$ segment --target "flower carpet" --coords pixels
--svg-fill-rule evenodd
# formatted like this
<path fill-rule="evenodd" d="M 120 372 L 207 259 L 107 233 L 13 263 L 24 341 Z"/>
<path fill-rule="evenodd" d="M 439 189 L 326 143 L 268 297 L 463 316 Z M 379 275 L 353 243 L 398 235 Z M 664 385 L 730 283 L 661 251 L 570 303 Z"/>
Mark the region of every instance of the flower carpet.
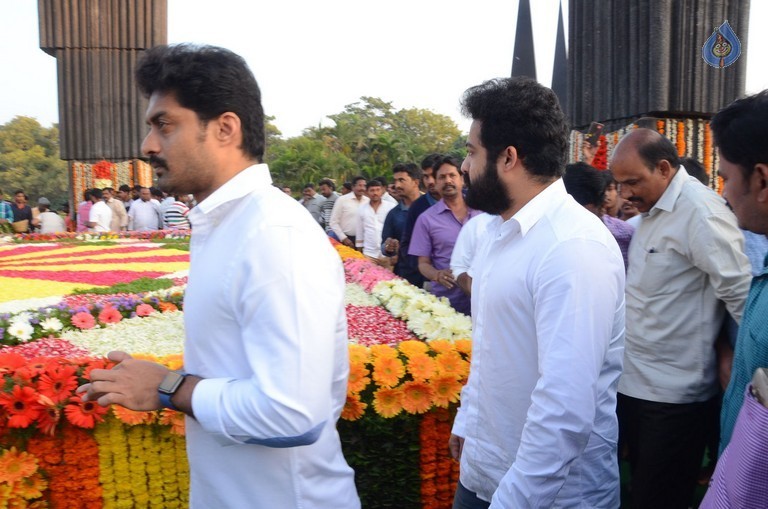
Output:
<path fill-rule="evenodd" d="M 133 412 L 119 407 L 103 408 L 80 399 L 73 390 L 87 379 L 90 369 L 111 365 L 103 356 L 112 349 L 124 349 L 139 357 L 153 359 L 175 369 L 182 367 L 184 270 L 188 267 L 188 253 L 153 243 L 134 242 L 109 245 L 54 243 L 0 245 L 0 371 L 4 384 L 0 389 L 0 507 L 187 507 L 188 478 L 184 442 L 184 415 L 173 411 Z M 450 507 L 458 476 L 458 465 L 448 457 L 447 446 L 453 414 L 469 370 L 471 322 L 447 304 L 366 260 L 358 253 L 334 242 L 345 267 L 350 366 L 347 400 L 339 425 L 345 456 L 354 469 L 363 507 Z M 67 295 L 76 288 L 105 287 L 143 277 L 174 277 L 172 288 L 139 294 Z"/>

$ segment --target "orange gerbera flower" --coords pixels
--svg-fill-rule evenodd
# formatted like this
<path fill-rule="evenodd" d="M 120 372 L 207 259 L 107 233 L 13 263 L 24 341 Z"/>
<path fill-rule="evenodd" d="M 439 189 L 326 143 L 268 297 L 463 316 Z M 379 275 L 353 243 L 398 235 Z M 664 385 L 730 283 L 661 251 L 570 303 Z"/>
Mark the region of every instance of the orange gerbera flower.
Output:
<path fill-rule="evenodd" d="M 105 324 L 110 323 L 118 323 L 123 319 L 122 314 L 118 310 L 111 306 L 107 306 L 100 311 L 98 317 L 101 322 Z"/>
<path fill-rule="evenodd" d="M 442 339 L 438 339 L 429 342 L 429 347 L 434 351 L 438 353 L 444 353 L 448 352 L 455 351 L 455 346 L 453 342 L 448 340 Z"/>
<path fill-rule="evenodd" d="M 403 407 L 402 401 L 403 397 L 402 392 L 400 388 L 381 388 L 373 394 L 373 406 L 378 414 L 385 418 L 390 418 L 396 416 L 402 411 Z"/>
<path fill-rule="evenodd" d="M 17 370 L 14 376 L 20 380 L 27 381 L 49 369 L 55 369 L 56 362 L 49 358 L 44 358 L 36 357 L 38 358 L 31 359 L 23 366 L 17 369 Z"/>
<path fill-rule="evenodd" d="M 341 413 L 341 418 L 351 421 L 360 419 L 364 414 L 367 404 L 361 401 L 358 395 L 348 395 L 343 409 Z"/>
<path fill-rule="evenodd" d="M 370 378 L 368 377 L 369 371 L 365 365 L 361 363 L 351 363 L 348 380 L 348 392 L 355 394 L 364 390 L 370 382 Z"/>
<path fill-rule="evenodd" d="M 26 428 L 37 419 L 41 412 L 42 408 L 38 401 L 38 395 L 33 388 L 26 386 L 14 385 L 10 393 L 0 393 L 0 406 L 4 407 L 8 418 L 7 426 L 13 428 Z"/>
<path fill-rule="evenodd" d="M 401 360 L 396 357 L 385 357 L 376 358 L 373 364 L 373 379 L 383 387 L 391 387 L 399 383 L 400 379 L 405 373 L 405 368 Z"/>
<path fill-rule="evenodd" d="M 458 402 L 461 390 L 463 386 L 454 376 L 447 375 L 431 378 L 430 385 L 433 390 L 434 395 L 433 398 L 434 404 L 441 407 L 447 408 L 451 402 Z"/>
<path fill-rule="evenodd" d="M 162 410 L 158 419 L 158 422 L 163 425 L 167 425 L 171 426 L 171 433 L 184 436 L 185 432 L 185 414 L 181 412 L 166 409 Z"/>
<path fill-rule="evenodd" d="M 408 366 L 407 367 L 408 371 L 416 381 L 422 381 L 432 377 L 435 371 L 435 362 L 432 357 L 424 353 L 416 353 L 411 356 L 408 362 Z"/>
<path fill-rule="evenodd" d="M 397 351 L 393 347 L 386 345 L 379 344 L 377 345 L 372 345 L 369 349 L 371 356 L 374 360 L 378 358 L 393 358 L 397 357 Z"/>
<path fill-rule="evenodd" d="M 145 317 L 155 312 L 154 308 L 151 305 L 143 303 L 143 304 L 138 305 L 135 311 L 137 316 L 141 317 Z"/>
<path fill-rule="evenodd" d="M 410 381 L 403 384 L 402 388 L 403 392 L 403 409 L 410 413 L 417 414 L 427 412 L 433 405 L 433 401 L 434 391 L 426 382 L 420 382 Z"/>
<path fill-rule="evenodd" d="M 415 354 L 426 354 L 429 348 L 427 344 L 421 341 L 413 340 L 408 340 L 401 342 L 398 346 L 399 351 L 405 355 L 406 357 L 410 357 Z"/>
<path fill-rule="evenodd" d="M 72 324 L 80 329 L 91 329 L 96 325 L 96 321 L 94 317 L 88 312 L 81 311 L 72 316 Z"/>
<path fill-rule="evenodd" d="M 60 420 L 60 411 L 57 407 L 50 405 L 45 405 L 37 420 L 37 427 L 42 433 L 50 436 L 54 435 L 57 426 Z"/>
<path fill-rule="evenodd" d="M 128 425 L 148 424 L 155 421 L 156 415 L 154 412 L 134 411 L 118 405 L 112 405 L 112 410 L 116 417 L 122 422 Z"/>
<path fill-rule="evenodd" d="M 70 404 L 65 407 L 64 412 L 69 422 L 74 425 L 83 428 L 92 429 L 97 422 L 103 422 L 105 414 L 109 411 L 107 407 L 103 407 L 97 403 L 92 401 L 83 401 L 79 395 L 73 397 Z"/>
<path fill-rule="evenodd" d="M 469 369 L 469 363 L 461 357 L 460 353 L 453 351 L 440 354 L 435 358 L 437 375 L 445 375 L 452 376 L 459 380 L 467 376 Z"/>
<path fill-rule="evenodd" d="M 370 355 L 369 350 L 366 346 L 358 344 L 349 344 L 349 354 L 350 362 L 366 363 L 369 362 Z"/>
<path fill-rule="evenodd" d="M 5 374 L 14 373 L 18 369 L 22 367 L 26 364 L 27 360 L 23 356 L 13 353 L 0 353 L 0 375 Z"/>
<path fill-rule="evenodd" d="M 458 352 L 463 354 L 470 355 L 472 348 L 472 341 L 469 339 L 458 339 L 454 341 L 455 348 Z"/>
<path fill-rule="evenodd" d="M 52 369 L 40 376 L 38 383 L 38 390 L 54 402 L 59 403 L 66 401 L 71 396 L 73 391 L 78 387 L 78 381 L 76 375 L 76 368 L 71 365 L 63 365 Z"/>
<path fill-rule="evenodd" d="M 35 473 L 38 469 L 37 460 L 34 456 L 24 451 L 18 451 L 14 446 L 0 454 L 0 482 L 4 482 L 10 485 L 14 484 Z"/>
<path fill-rule="evenodd" d="M 170 302 L 163 301 L 158 304 L 159 309 L 162 313 L 178 311 L 178 308 L 174 303 Z"/>
<path fill-rule="evenodd" d="M 87 362 L 83 369 L 82 377 L 86 379 L 90 379 L 90 374 L 93 369 L 110 369 L 115 363 L 105 358 L 97 358 L 95 359 L 88 359 L 84 362 Z"/>
<path fill-rule="evenodd" d="M 24 507 L 29 509 L 35 505 L 29 505 L 29 500 L 39 498 L 43 496 L 43 492 L 47 488 L 48 484 L 39 472 L 37 472 L 32 475 L 25 478 L 15 485 L 13 490 L 15 495 L 23 499 L 18 507 Z M 41 505 L 38 507 L 46 507 L 48 506 Z M 14 506 L 9 504 L 9 508 Z"/>

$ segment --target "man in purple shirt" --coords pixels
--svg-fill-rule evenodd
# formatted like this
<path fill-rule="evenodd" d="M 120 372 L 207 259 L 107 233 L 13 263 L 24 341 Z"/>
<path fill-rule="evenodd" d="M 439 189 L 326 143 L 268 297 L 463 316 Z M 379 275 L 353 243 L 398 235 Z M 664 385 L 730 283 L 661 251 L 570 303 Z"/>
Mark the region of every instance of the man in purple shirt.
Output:
<path fill-rule="evenodd" d="M 441 193 L 442 199 L 421 214 L 416 222 L 410 244 L 408 254 L 418 257 L 418 268 L 422 275 L 432 282 L 431 292 L 438 297 L 444 296 L 448 298 L 453 308 L 464 314 L 470 315 L 470 299 L 457 284 L 450 269 L 450 261 L 452 252 L 461 228 L 467 221 L 482 212 L 469 208 L 466 204 L 462 193 L 463 185 L 463 177 L 460 170 L 461 162 L 450 156 L 445 156 L 435 164 L 436 186 Z"/>

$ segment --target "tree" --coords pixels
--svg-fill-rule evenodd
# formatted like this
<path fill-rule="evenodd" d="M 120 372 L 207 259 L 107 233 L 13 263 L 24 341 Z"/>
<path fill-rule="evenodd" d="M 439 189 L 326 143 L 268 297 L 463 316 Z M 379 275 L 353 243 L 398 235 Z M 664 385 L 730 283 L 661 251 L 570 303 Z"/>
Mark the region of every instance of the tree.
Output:
<path fill-rule="evenodd" d="M 56 125 L 49 128 L 42 127 L 36 119 L 28 117 L 18 116 L 0 127 L 0 186 L 7 198 L 17 189 L 23 189 L 29 197 L 33 206 L 39 197 L 44 196 L 50 199 L 55 209 L 68 202 L 68 181 L 67 163 L 59 158 L 59 131 Z"/>

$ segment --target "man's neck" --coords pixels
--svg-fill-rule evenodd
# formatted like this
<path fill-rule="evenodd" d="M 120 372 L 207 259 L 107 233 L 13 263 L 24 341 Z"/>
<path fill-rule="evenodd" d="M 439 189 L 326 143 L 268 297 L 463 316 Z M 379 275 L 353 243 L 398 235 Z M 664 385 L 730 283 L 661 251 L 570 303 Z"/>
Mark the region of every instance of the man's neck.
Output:
<path fill-rule="evenodd" d="M 465 202 L 461 193 L 458 193 L 454 196 L 450 197 L 444 196 L 443 200 L 447 207 L 454 211 L 467 209 L 466 208 Z"/>
<path fill-rule="evenodd" d="M 379 200 L 375 202 L 371 200 L 370 202 L 369 200 L 369 204 L 374 211 L 377 211 L 382 202 L 383 201 Z"/>
<path fill-rule="evenodd" d="M 421 196 L 421 193 L 417 191 L 417 192 L 409 196 L 407 195 L 403 195 L 402 200 L 403 205 L 410 207 L 413 202 Z"/>
<path fill-rule="evenodd" d="M 549 182 L 544 183 L 531 179 L 529 179 L 526 185 L 519 188 L 515 196 L 510 196 L 511 206 L 505 211 L 500 214 L 503 220 L 505 221 L 511 218 L 527 204 L 531 201 L 548 187 L 556 181 L 556 179 Z"/>

